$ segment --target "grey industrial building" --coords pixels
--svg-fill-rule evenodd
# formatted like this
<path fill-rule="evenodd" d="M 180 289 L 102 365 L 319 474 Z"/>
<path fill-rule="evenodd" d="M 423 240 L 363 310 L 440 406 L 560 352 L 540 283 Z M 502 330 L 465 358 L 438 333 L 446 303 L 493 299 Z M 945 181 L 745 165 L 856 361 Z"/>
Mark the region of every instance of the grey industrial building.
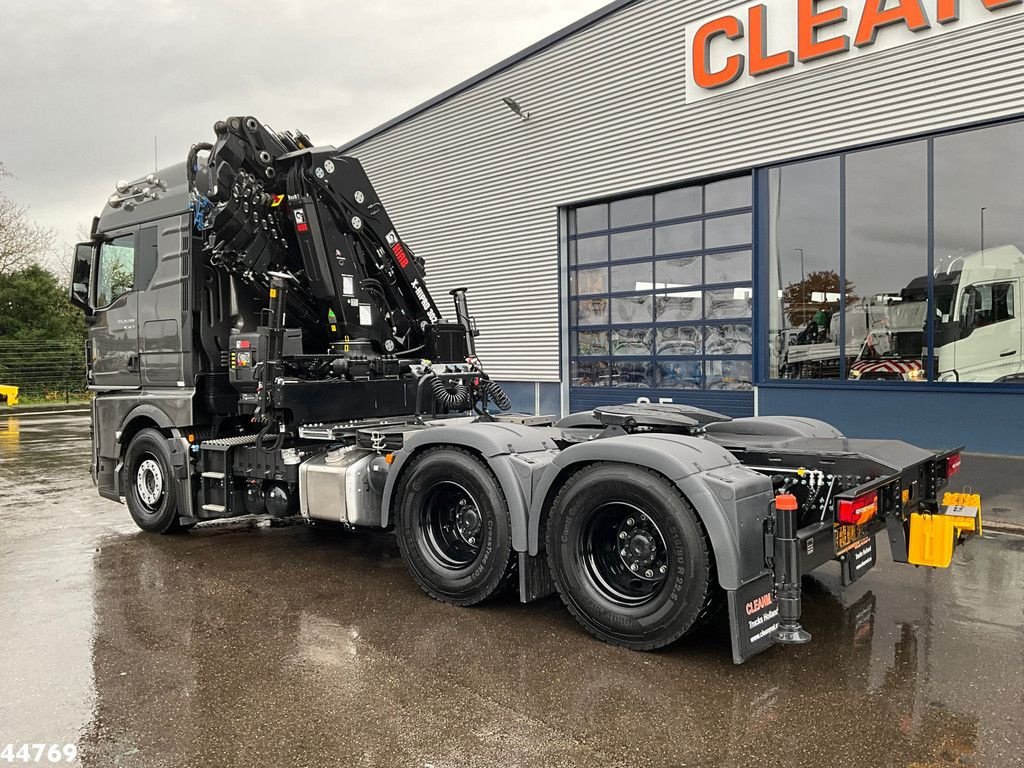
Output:
<path fill-rule="evenodd" d="M 404 236 L 426 260 L 434 294 L 465 285 L 481 330 L 477 348 L 488 370 L 525 410 L 553 413 L 645 398 L 693 404 L 733 415 L 790 413 L 826 418 L 852 436 L 898 436 L 932 447 L 960 441 L 977 451 L 1024 454 L 1024 253 L 1024 4 L 1019 0 L 768 0 L 740 3 L 707 0 L 619 0 L 344 146 L 363 161 Z"/>

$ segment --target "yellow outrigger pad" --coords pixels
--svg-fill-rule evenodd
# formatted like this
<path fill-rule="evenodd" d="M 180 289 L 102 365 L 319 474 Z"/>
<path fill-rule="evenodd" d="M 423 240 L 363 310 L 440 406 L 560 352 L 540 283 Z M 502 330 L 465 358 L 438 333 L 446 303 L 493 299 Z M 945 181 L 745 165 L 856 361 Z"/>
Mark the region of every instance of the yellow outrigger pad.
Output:
<path fill-rule="evenodd" d="M 909 563 L 931 567 L 946 568 L 950 565 L 954 549 L 962 533 L 982 533 L 981 495 L 965 493 L 946 493 L 939 512 L 935 514 L 911 513 L 908 558 Z"/>
<path fill-rule="evenodd" d="M 5 400 L 9 405 L 13 406 L 18 404 L 18 396 L 19 388 L 15 386 L 0 385 L 0 401 Z"/>

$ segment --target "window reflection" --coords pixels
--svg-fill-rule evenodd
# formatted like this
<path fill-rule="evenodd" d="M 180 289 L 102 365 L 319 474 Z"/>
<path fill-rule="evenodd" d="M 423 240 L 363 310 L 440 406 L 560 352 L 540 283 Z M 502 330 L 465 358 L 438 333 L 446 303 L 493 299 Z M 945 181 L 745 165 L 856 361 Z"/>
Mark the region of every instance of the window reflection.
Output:
<path fill-rule="evenodd" d="M 752 355 L 752 327 L 748 324 L 709 326 L 706 330 L 706 352 L 707 356 L 718 355 Z"/>
<path fill-rule="evenodd" d="M 702 384 L 701 370 L 703 365 L 698 361 L 661 361 L 658 365 L 659 386 L 663 388 L 676 389 L 700 389 Z"/>
<path fill-rule="evenodd" d="M 743 389 L 749 381 L 752 307 L 752 252 L 751 175 L 739 178 L 631 197 L 581 209 L 569 215 L 570 372 L 573 387 L 609 386 L 638 389 Z M 705 370 L 705 357 L 714 355 L 716 368 Z"/>
<path fill-rule="evenodd" d="M 929 165 L 927 140 L 913 141 L 769 170 L 770 369 L 773 376 L 799 378 L 838 378 L 844 370 L 849 379 L 890 381 L 1019 382 L 1024 378 L 1024 330 L 1019 310 L 1024 276 L 1024 154 L 1024 123 L 1019 122 L 939 136 L 932 139 L 934 231 L 928 229 Z M 840 167 L 845 161 L 845 263 L 840 266 Z M 929 235 L 935 239 L 929 273 Z M 934 346 L 929 353 L 929 327 L 933 330 Z"/>
<path fill-rule="evenodd" d="M 705 364 L 706 388 L 713 390 L 752 390 L 752 364 L 748 361 L 738 361 L 734 360 L 712 361 L 708 360 Z"/>
<path fill-rule="evenodd" d="M 96 307 L 105 307 L 134 288 L 135 234 L 116 238 L 101 245 L 98 262 L 96 288 Z"/>
<path fill-rule="evenodd" d="M 1024 145 L 1024 123 L 1020 122 L 939 137 L 934 141 L 936 306 L 935 359 L 938 379 L 945 381 L 1021 383 L 1024 366 L 1024 329 L 1020 316 L 1021 289 L 1024 276 L 1024 157 L 1020 150 Z"/>
<path fill-rule="evenodd" d="M 611 268 L 611 292 L 618 292 L 652 290 L 653 286 L 653 265 L 651 261 L 621 265 L 616 265 Z"/>
<path fill-rule="evenodd" d="M 656 386 L 654 365 L 649 362 L 615 362 L 612 367 L 612 386 L 632 388 L 650 388 Z"/>
<path fill-rule="evenodd" d="M 649 323 L 652 319 L 652 309 L 653 303 L 651 295 L 619 297 L 611 299 L 611 313 L 612 323 L 632 324 L 645 322 Z"/>
<path fill-rule="evenodd" d="M 585 387 L 600 386 L 608 386 L 610 382 L 610 368 L 607 360 L 576 360 L 571 363 L 570 370 L 571 386 Z"/>
<path fill-rule="evenodd" d="M 603 330 L 599 331 L 582 331 L 576 332 L 573 336 L 573 343 L 572 354 L 582 356 L 595 356 L 608 355 L 609 351 L 609 342 L 608 331 Z"/>
<path fill-rule="evenodd" d="M 648 328 L 640 329 L 613 329 L 611 333 L 611 351 L 613 356 L 638 356 L 651 355 L 653 351 L 653 330 Z"/>
<path fill-rule="evenodd" d="M 608 299 L 582 299 L 574 303 L 576 304 L 575 316 L 575 325 L 598 325 L 607 324 L 608 320 Z"/>
<path fill-rule="evenodd" d="M 702 318 L 702 291 L 680 291 L 658 296 L 656 300 L 656 321 L 661 322 L 676 322 L 698 320 Z"/>
<path fill-rule="evenodd" d="M 752 316 L 752 289 L 748 287 L 732 288 L 707 291 L 705 312 L 708 319 L 719 319 L 748 318 Z"/>
<path fill-rule="evenodd" d="M 700 326 L 670 326 L 657 328 L 657 352 L 661 355 L 686 356 L 698 356 L 702 354 L 703 338 Z"/>

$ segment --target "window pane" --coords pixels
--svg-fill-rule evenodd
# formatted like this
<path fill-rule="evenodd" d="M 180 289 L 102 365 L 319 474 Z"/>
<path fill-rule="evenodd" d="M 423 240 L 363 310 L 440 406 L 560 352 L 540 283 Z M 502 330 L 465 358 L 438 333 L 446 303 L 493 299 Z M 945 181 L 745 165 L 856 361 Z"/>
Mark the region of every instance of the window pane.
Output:
<path fill-rule="evenodd" d="M 575 215 L 576 233 L 584 233 L 604 230 L 608 228 L 608 208 L 606 204 L 594 205 L 575 209 Z"/>
<path fill-rule="evenodd" d="M 909 315 L 904 290 L 917 280 L 927 285 L 927 144 L 921 141 L 848 154 L 846 161 L 846 260 L 845 313 L 846 339 L 836 346 L 847 346 L 846 356 L 897 358 L 921 366 L 925 313 L 919 313 L 911 327 L 902 327 L 901 315 Z M 917 352 L 905 360 L 897 353 L 902 335 Z M 829 332 L 839 333 L 838 324 L 829 320 Z M 926 301 L 926 293 L 918 299 Z"/>
<path fill-rule="evenodd" d="M 705 207 L 707 213 L 746 207 L 750 207 L 752 203 L 752 179 L 749 175 L 708 184 L 705 188 Z"/>
<path fill-rule="evenodd" d="M 574 302 L 575 308 L 573 315 L 575 324 L 583 326 L 590 325 L 606 325 L 608 322 L 608 299 L 583 299 Z"/>
<path fill-rule="evenodd" d="M 706 318 L 711 319 L 748 318 L 752 316 L 752 289 L 748 287 L 735 288 L 707 291 L 706 295 L 707 301 Z"/>
<path fill-rule="evenodd" d="M 626 362 L 613 362 L 612 386 L 627 388 L 650 388 L 656 386 L 654 365 L 649 362 Z"/>
<path fill-rule="evenodd" d="M 140 229 L 138 241 L 139 247 L 136 261 L 137 265 L 135 272 L 134 287 L 139 290 L 144 290 L 148 289 L 157 269 L 158 261 L 158 227 L 152 226 Z"/>
<path fill-rule="evenodd" d="M 611 329 L 611 350 L 613 356 L 648 356 L 653 354 L 653 331 L 649 328 L 642 328 L 638 329 Z"/>
<path fill-rule="evenodd" d="M 709 326 L 705 329 L 706 341 L 705 354 L 710 355 L 724 355 L 735 356 L 752 354 L 752 329 L 750 324 L 731 324 L 718 326 Z"/>
<path fill-rule="evenodd" d="M 611 312 L 612 322 L 626 324 L 651 322 L 653 301 L 650 295 L 621 297 L 611 299 Z"/>
<path fill-rule="evenodd" d="M 659 255 L 699 250 L 701 246 L 701 223 L 697 221 L 665 226 L 661 226 L 656 229 L 656 253 Z"/>
<path fill-rule="evenodd" d="M 642 196 L 613 202 L 611 206 L 610 226 L 614 228 L 648 223 L 652 222 L 652 196 Z"/>
<path fill-rule="evenodd" d="M 655 196 L 655 212 L 656 220 L 661 221 L 668 219 L 696 216 L 702 214 L 702 192 L 700 187 L 696 186 L 667 191 Z"/>
<path fill-rule="evenodd" d="M 771 305 L 769 313 L 769 364 L 771 377 L 818 378 L 825 372 L 838 377 L 838 347 L 832 355 L 826 350 L 825 357 L 831 364 L 820 366 L 821 353 L 797 349 L 806 344 L 836 342 L 830 328 L 840 305 L 840 161 L 837 157 L 772 168 L 769 174 L 770 201 L 769 272 Z"/>
<path fill-rule="evenodd" d="M 570 242 L 570 248 L 571 264 L 589 264 L 608 260 L 608 236 L 599 236 L 578 239 Z"/>
<path fill-rule="evenodd" d="M 653 266 L 651 262 L 629 264 L 612 266 L 611 271 L 611 292 L 653 290 Z"/>
<path fill-rule="evenodd" d="M 610 372 L 608 360 L 573 360 L 570 367 L 571 386 L 583 387 L 598 386 L 608 386 L 610 382 Z"/>
<path fill-rule="evenodd" d="M 584 269 L 570 272 L 570 292 L 575 295 L 580 295 L 604 293 L 608 291 L 608 269 L 604 267 L 595 269 Z"/>
<path fill-rule="evenodd" d="M 698 256 L 661 260 L 656 263 L 657 288 L 661 289 L 665 288 L 688 287 L 702 284 L 702 259 Z"/>
<path fill-rule="evenodd" d="M 710 390 L 752 390 L 752 365 L 750 361 L 735 361 L 731 360 L 715 361 L 708 360 L 705 364 L 706 388 Z"/>
<path fill-rule="evenodd" d="M 1019 122 L 935 138 L 934 147 L 935 175 L 935 292 L 936 306 L 935 351 L 938 378 L 945 381 L 984 382 L 1018 379 L 1024 374 L 1024 359 L 1021 354 L 1020 283 L 1016 278 L 1024 274 L 1024 141 L 1024 123 Z"/>
<path fill-rule="evenodd" d="M 672 322 L 700 320 L 702 316 L 702 292 L 698 290 L 678 292 L 656 296 L 656 322 Z"/>
<path fill-rule="evenodd" d="M 746 245 L 752 243 L 752 214 L 742 214 L 740 215 L 715 218 L 705 220 L 705 248 L 715 248 Z"/>
<path fill-rule="evenodd" d="M 658 372 L 659 386 L 663 388 L 694 389 L 701 389 L 701 373 L 702 365 L 700 361 L 659 361 L 658 366 Z"/>
<path fill-rule="evenodd" d="M 752 257 L 750 251 L 740 251 L 723 254 L 710 254 L 705 257 L 705 283 L 750 282 L 752 275 Z"/>
<path fill-rule="evenodd" d="M 616 260 L 651 257 L 652 253 L 652 235 L 650 229 L 619 233 L 611 235 L 611 259 Z"/>
<path fill-rule="evenodd" d="M 571 354 L 581 356 L 607 356 L 609 352 L 609 348 L 608 331 L 604 330 L 598 331 L 581 331 L 577 332 L 572 335 L 572 342 Z"/>
<path fill-rule="evenodd" d="M 656 332 L 657 336 L 657 354 L 662 355 L 685 356 L 693 355 L 698 356 L 702 354 L 703 337 L 700 326 L 671 326 L 667 327 L 659 327 Z"/>
<path fill-rule="evenodd" d="M 135 235 L 131 234 L 116 238 L 101 245 L 98 263 L 96 290 L 96 307 L 105 307 L 134 288 Z"/>

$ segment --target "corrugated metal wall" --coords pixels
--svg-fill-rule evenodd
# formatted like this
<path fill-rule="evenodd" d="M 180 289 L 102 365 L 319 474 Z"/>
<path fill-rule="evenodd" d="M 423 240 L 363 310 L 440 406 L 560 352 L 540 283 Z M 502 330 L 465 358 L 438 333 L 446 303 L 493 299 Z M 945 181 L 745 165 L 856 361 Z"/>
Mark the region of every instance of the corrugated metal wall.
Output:
<path fill-rule="evenodd" d="M 685 101 L 685 22 L 734 5 L 734 1 L 641 0 L 349 150 L 362 159 L 406 240 L 427 260 L 431 291 L 443 302 L 450 287 L 471 286 L 471 306 L 483 331 L 478 348 L 493 377 L 506 380 L 555 381 L 559 379 L 560 304 L 557 212 L 559 205 L 758 166 L 781 160 L 1024 112 L 1024 16 L 1016 16 L 688 105 Z M 500 102 L 514 96 L 532 116 L 521 122 Z"/>

